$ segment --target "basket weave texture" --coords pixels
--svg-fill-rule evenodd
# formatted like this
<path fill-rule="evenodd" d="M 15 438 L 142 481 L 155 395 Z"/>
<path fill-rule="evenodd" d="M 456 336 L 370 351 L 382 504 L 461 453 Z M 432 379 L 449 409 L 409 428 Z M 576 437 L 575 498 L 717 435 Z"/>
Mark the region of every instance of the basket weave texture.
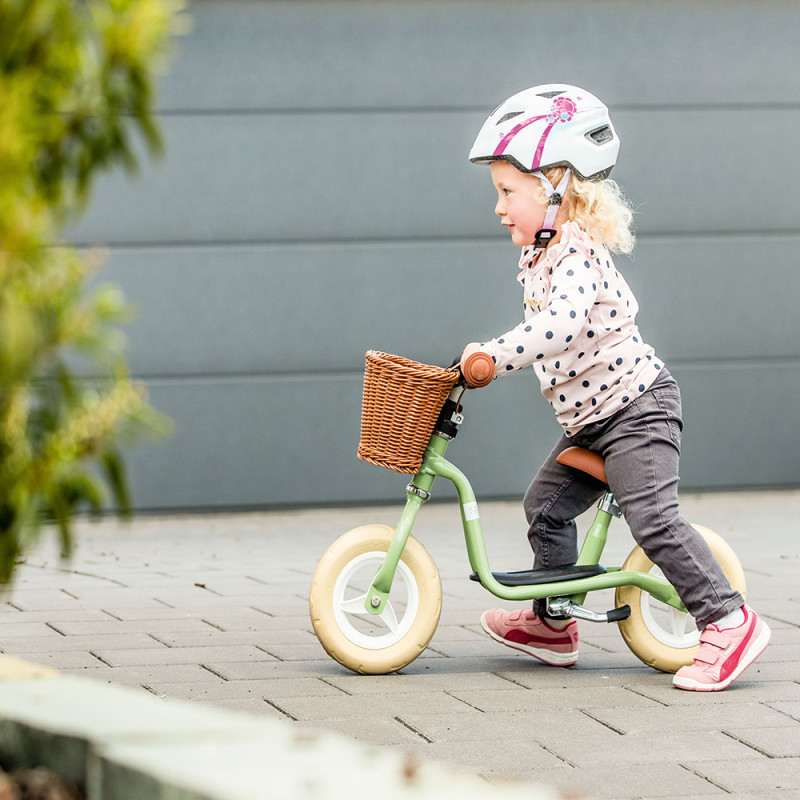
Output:
<path fill-rule="evenodd" d="M 423 454 L 429 440 L 439 413 L 450 391 L 458 378 L 458 373 L 370 349 L 366 354 L 366 363 L 363 392 L 361 438 L 358 449 L 358 458 L 400 473 L 414 474 L 419 471 Z"/>

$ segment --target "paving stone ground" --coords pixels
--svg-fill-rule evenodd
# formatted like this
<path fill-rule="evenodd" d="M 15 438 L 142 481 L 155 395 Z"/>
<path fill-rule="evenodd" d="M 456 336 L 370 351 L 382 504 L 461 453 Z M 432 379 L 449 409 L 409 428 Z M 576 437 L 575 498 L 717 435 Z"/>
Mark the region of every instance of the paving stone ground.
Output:
<path fill-rule="evenodd" d="M 669 677 L 641 665 L 627 649 L 615 626 L 581 623 L 581 658 L 574 669 L 549 668 L 492 642 L 479 631 L 479 613 L 497 602 L 470 580 L 458 509 L 453 503 L 429 503 L 421 512 L 414 532 L 434 556 L 442 576 L 444 604 L 440 625 L 428 650 L 399 674 L 358 677 L 331 660 L 315 639 L 308 613 L 308 588 L 317 560 L 339 533 L 369 522 L 396 524 L 400 506 L 323 509 L 175 516 L 141 516 L 128 526 L 112 521 L 79 524 L 78 549 L 70 562 L 61 562 L 50 535 L 28 556 L 0 610 L 0 651 L 65 672 L 137 688 L 164 698 L 181 698 L 279 719 L 288 726 L 330 730 L 379 747 L 396 748 L 485 776 L 487 780 L 535 780 L 587 798 L 798 798 L 800 788 L 800 491 L 686 494 L 681 501 L 686 516 L 725 535 L 746 567 L 749 600 L 774 630 L 771 646 L 738 682 L 723 693 L 697 694 L 673 690 Z M 493 502 L 480 505 L 493 570 L 528 568 L 530 559 L 519 503 Z M 632 544 L 624 523 L 614 522 L 606 562 L 621 563 Z M 601 592 L 589 600 L 594 609 L 612 608 L 613 596 Z"/>

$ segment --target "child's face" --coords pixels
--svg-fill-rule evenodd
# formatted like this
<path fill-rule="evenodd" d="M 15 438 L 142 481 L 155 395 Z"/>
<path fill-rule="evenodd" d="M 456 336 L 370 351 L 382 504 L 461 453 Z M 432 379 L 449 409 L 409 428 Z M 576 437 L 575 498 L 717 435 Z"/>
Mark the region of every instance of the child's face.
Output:
<path fill-rule="evenodd" d="M 533 244 L 537 233 L 543 226 L 547 205 L 547 200 L 539 179 L 531 174 L 523 173 L 507 161 L 499 160 L 491 162 L 490 166 L 492 179 L 498 194 L 498 200 L 494 212 L 500 217 L 502 225 L 508 228 L 514 244 L 521 247 Z"/>

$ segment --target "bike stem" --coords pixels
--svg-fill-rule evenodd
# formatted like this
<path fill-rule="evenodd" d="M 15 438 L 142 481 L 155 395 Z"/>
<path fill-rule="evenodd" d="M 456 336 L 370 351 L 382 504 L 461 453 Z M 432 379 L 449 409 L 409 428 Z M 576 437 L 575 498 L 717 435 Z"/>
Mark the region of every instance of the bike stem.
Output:
<path fill-rule="evenodd" d="M 506 586 L 497 581 L 491 571 L 475 495 L 467 477 L 444 457 L 449 441 L 447 437 L 434 433 L 426 449 L 421 468 L 407 488 L 407 501 L 385 559 L 374 578 L 365 598 L 365 609 L 372 614 L 380 614 L 385 607 L 397 567 L 419 510 L 429 497 L 435 477 L 445 477 L 453 483 L 457 491 L 470 566 L 486 589 L 499 598 L 512 601 L 532 600 L 558 596 L 569 596 L 580 605 L 588 592 L 628 585 L 635 585 L 666 604 L 685 611 L 676 591 L 665 578 L 645 573 L 612 568 L 600 575 L 526 586 Z M 584 540 L 577 562 L 578 565 L 597 564 L 604 548 L 611 519 L 616 515 L 613 509 L 613 500 L 605 497 Z"/>

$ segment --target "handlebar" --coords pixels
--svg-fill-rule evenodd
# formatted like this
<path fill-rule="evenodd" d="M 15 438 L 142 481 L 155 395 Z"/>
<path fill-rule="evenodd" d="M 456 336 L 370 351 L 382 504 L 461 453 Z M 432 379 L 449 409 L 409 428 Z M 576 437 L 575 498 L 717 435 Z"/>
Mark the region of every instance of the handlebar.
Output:
<path fill-rule="evenodd" d="M 480 388 L 486 386 L 491 383 L 495 376 L 495 366 L 493 358 L 487 353 L 480 351 L 476 351 L 471 354 L 465 359 L 461 361 L 460 366 L 461 373 L 464 379 L 470 388 Z"/>

